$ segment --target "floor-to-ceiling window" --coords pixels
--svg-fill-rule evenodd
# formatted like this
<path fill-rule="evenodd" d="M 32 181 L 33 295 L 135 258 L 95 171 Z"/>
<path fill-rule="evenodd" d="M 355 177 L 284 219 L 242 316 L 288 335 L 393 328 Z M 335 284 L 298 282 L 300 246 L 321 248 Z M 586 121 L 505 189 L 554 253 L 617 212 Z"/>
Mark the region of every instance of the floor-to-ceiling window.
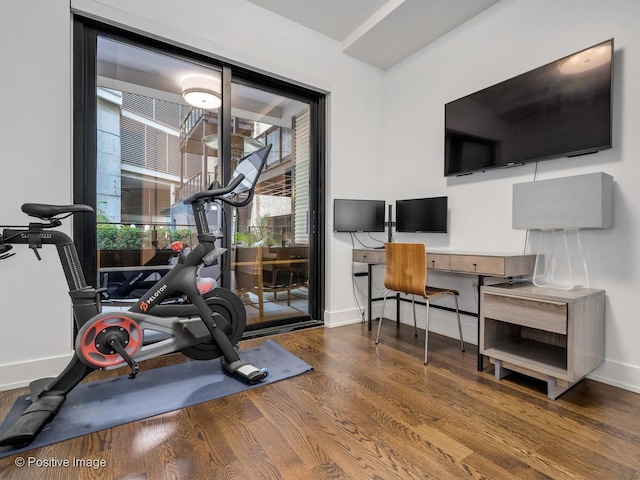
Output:
<path fill-rule="evenodd" d="M 273 146 L 251 204 L 239 209 L 217 204 L 210 207 L 210 225 L 228 251 L 226 259 L 200 273 L 235 291 L 243 301 L 248 314 L 249 330 L 321 319 L 322 302 L 320 257 L 322 246 L 317 225 L 321 175 L 322 164 L 323 100 L 319 94 L 162 44 L 126 34 L 106 26 L 76 18 L 74 34 L 74 113 L 76 138 L 74 144 L 74 199 L 97 208 L 96 222 L 81 222 L 73 229 L 88 278 L 104 286 L 103 304 L 124 307 L 135 300 L 176 262 L 173 242 L 181 242 L 186 250 L 197 242 L 190 209 L 181 200 L 216 183 L 224 184 L 241 158 L 267 143 Z"/>

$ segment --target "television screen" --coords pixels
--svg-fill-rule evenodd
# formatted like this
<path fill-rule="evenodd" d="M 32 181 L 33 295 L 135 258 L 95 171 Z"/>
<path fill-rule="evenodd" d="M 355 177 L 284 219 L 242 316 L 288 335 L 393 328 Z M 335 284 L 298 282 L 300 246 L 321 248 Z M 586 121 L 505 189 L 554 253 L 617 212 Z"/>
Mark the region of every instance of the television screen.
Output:
<path fill-rule="evenodd" d="M 441 197 L 401 200 L 396 201 L 396 232 L 422 232 L 447 233 L 448 205 L 448 196 Z"/>
<path fill-rule="evenodd" d="M 334 232 L 384 232 L 385 228 L 385 200 L 364 200 L 342 199 L 334 199 Z"/>
<path fill-rule="evenodd" d="M 611 147 L 613 47 L 613 39 L 604 42 L 452 102 L 445 104 L 445 176 L 458 175 L 495 168 L 517 165 L 540 160 L 591 153 Z"/>

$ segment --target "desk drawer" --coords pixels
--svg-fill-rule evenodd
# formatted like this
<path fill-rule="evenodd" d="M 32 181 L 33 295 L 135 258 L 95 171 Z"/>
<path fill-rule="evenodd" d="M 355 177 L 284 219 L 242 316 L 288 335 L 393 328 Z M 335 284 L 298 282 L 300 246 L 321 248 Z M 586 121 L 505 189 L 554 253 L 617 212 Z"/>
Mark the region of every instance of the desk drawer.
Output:
<path fill-rule="evenodd" d="M 488 293 L 483 293 L 482 302 L 483 317 L 497 320 L 559 334 L 567 334 L 567 303 L 559 302 Z"/>
<path fill-rule="evenodd" d="M 377 264 L 384 263 L 384 250 L 379 251 L 369 250 L 363 250 L 365 249 L 358 250 L 354 249 L 352 252 L 352 261 L 357 262 L 372 264 Z"/>
<path fill-rule="evenodd" d="M 450 271 L 450 256 L 446 254 L 435 254 L 427 253 L 427 269 L 443 270 Z"/>
<path fill-rule="evenodd" d="M 452 255 L 450 259 L 450 269 L 453 271 L 486 275 L 491 275 L 504 276 L 505 268 L 505 262 L 504 257 L 474 256 L 470 255 Z"/>

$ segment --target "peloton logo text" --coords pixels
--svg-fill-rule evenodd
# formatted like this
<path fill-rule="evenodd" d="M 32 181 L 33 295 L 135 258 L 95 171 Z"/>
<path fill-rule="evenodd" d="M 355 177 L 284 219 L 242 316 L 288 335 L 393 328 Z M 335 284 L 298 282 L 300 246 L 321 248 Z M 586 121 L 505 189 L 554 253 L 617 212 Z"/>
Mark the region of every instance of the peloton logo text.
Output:
<path fill-rule="evenodd" d="M 154 300 L 158 298 L 163 291 L 167 289 L 167 286 L 168 285 L 164 284 L 156 290 L 147 301 L 141 304 L 141 308 L 143 312 L 146 312 L 151 304 L 155 301 Z"/>

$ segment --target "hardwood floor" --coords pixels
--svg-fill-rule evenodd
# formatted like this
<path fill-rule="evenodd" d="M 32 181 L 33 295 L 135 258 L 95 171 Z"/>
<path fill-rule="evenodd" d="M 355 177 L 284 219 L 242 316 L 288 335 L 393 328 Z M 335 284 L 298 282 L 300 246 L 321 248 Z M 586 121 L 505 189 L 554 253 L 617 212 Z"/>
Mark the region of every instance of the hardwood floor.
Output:
<path fill-rule="evenodd" d="M 553 402 L 547 398 L 544 383 L 518 376 L 496 381 L 491 366 L 477 373 L 475 347 L 467 344 L 467 353 L 460 352 L 458 341 L 430 333 L 429 366 L 422 365 L 424 331 L 415 339 L 412 328 L 403 325 L 398 332 L 393 322 L 386 321 L 379 346 L 374 345 L 372 334 L 362 325 L 302 330 L 273 336 L 274 340 L 315 367 L 313 372 L 225 398 L 34 450 L 21 455 L 25 459 L 80 459 L 107 463 L 104 468 L 15 466 L 17 455 L 0 459 L 0 479 L 60 478 L 149 479 L 370 479 L 480 478 L 495 479 L 640 479 L 640 395 L 589 380 L 583 381 Z M 0 392 L 0 418 L 4 418 L 15 398 L 25 390 Z M 242 343 L 244 349 L 264 341 L 256 338 Z M 171 356 L 162 362 L 183 361 L 181 356 Z"/>

